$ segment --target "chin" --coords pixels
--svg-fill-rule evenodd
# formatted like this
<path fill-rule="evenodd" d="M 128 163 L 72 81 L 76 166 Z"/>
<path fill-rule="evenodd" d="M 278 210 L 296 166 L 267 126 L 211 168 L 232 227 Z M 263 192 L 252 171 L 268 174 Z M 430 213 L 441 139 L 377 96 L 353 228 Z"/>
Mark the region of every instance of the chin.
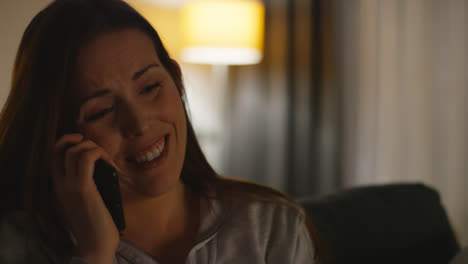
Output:
<path fill-rule="evenodd" d="M 175 161 L 167 159 L 164 163 L 155 168 L 149 168 L 143 171 L 133 170 L 129 168 L 126 181 L 126 188 L 130 197 L 134 197 L 137 199 L 150 199 L 163 196 L 183 185 L 182 181 L 180 177 L 183 165 L 183 159 Z"/>
<path fill-rule="evenodd" d="M 170 192 L 175 189 L 182 184 L 181 180 L 178 178 L 169 178 L 167 179 L 157 178 L 149 182 L 142 182 L 135 185 L 133 189 L 139 194 L 145 197 L 150 198 L 154 198 L 162 196 Z"/>

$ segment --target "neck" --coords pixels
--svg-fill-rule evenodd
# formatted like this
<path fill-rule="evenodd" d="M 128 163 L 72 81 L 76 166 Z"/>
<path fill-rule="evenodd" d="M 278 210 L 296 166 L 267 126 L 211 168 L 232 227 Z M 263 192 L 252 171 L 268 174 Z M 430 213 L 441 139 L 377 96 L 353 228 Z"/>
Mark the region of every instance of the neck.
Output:
<path fill-rule="evenodd" d="M 167 252 L 174 244 L 179 244 L 183 241 L 191 241 L 195 242 L 199 223 L 199 199 L 195 194 L 191 193 L 183 183 L 180 182 L 164 195 L 149 199 L 137 198 L 136 196 L 123 198 L 123 204 L 125 216 L 126 226 L 123 237 L 142 249 L 154 256 L 160 256 L 161 251 Z"/>

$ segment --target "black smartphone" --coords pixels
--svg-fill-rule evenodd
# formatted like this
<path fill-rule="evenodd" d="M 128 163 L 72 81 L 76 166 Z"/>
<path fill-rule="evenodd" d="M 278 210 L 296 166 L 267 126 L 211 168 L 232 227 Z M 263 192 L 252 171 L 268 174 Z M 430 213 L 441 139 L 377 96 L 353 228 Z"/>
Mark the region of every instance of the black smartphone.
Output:
<path fill-rule="evenodd" d="M 95 166 L 94 173 L 93 177 L 98 190 L 101 195 L 104 202 L 111 215 L 118 230 L 121 232 L 125 229 L 125 222 L 120 192 L 120 188 L 117 171 L 110 165 L 101 159 L 96 161 Z"/>

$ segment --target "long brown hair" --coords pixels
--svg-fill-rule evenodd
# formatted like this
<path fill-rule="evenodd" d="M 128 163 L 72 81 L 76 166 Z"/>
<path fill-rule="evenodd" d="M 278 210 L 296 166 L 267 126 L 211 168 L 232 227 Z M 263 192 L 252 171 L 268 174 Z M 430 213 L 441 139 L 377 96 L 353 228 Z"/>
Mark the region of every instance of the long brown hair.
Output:
<path fill-rule="evenodd" d="M 161 62 L 173 78 L 186 107 L 186 101 L 180 67 L 168 54 L 157 32 L 143 17 L 122 0 L 56 0 L 34 17 L 24 33 L 15 62 L 10 93 L 0 115 L 0 176 L 4 192 L 0 192 L 0 215 L 15 209 L 25 209 L 37 225 L 38 232 L 42 234 L 48 244 L 64 257 L 72 253 L 72 246 L 54 207 L 54 199 L 50 174 L 52 163 L 53 146 L 58 138 L 69 132 L 74 125 L 71 121 L 76 113 L 69 101 L 71 84 L 75 68 L 75 62 L 81 47 L 100 34 L 130 28 L 136 28 L 147 34 L 154 41 L 154 46 Z M 300 206 L 282 193 L 260 185 L 232 180 L 218 176 L 206 159 L 199 145 L 185 106 L 187 125 L 187 140 L 186 153 L 181 176 L 182 181 L 193 191 L 208 198 L 225 199 L 244 197 L 256 199 L 275 199 L 295 206 L 300 210 Z M 314 227 L 308 222 L 313 240 L 317 243 L 318 237 Z M 223 194 L 212 197 L 212 193 Z"/>

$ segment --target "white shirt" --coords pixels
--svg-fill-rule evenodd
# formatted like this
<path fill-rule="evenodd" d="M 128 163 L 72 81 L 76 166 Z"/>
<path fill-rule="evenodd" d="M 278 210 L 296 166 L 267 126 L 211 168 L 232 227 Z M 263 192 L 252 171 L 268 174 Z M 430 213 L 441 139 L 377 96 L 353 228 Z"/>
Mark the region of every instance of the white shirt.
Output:
<path fill-rule="evenodd" d="M 293 263 L 298 264 L 309 264 L 314 263 L 313 256 L 314 255 L 312 242 L 306 227 L 303 217 L 295 207 L 274 202 L 262 201 L 230 201 L 210 200 L 211 210 L 202 210 L 201 224 L 196 245 L 190 251 L 186 260 L 186 264 L 232 264 L 237 263 L 250 264 L 258 264 L 262 263 L 275 264 Z M 159 264 L 154 258 L 128 241 L 122 239 L 119 244 L 114 263 L 125 264 Z M 91 264 L 77 257 L 73 257 L 68 264 Z M 11 262 L 2 262 L 6 259 L 1 254 L 8 254 L 0 250 L 0 261 L 5 264 L 28 263 L 19 261 Z M 4 232 L 0 228 L 0 247 L 2 247 L 2 236 Z M 38 263 L 54 263 L 52 262 L 34 262 Z"/>

